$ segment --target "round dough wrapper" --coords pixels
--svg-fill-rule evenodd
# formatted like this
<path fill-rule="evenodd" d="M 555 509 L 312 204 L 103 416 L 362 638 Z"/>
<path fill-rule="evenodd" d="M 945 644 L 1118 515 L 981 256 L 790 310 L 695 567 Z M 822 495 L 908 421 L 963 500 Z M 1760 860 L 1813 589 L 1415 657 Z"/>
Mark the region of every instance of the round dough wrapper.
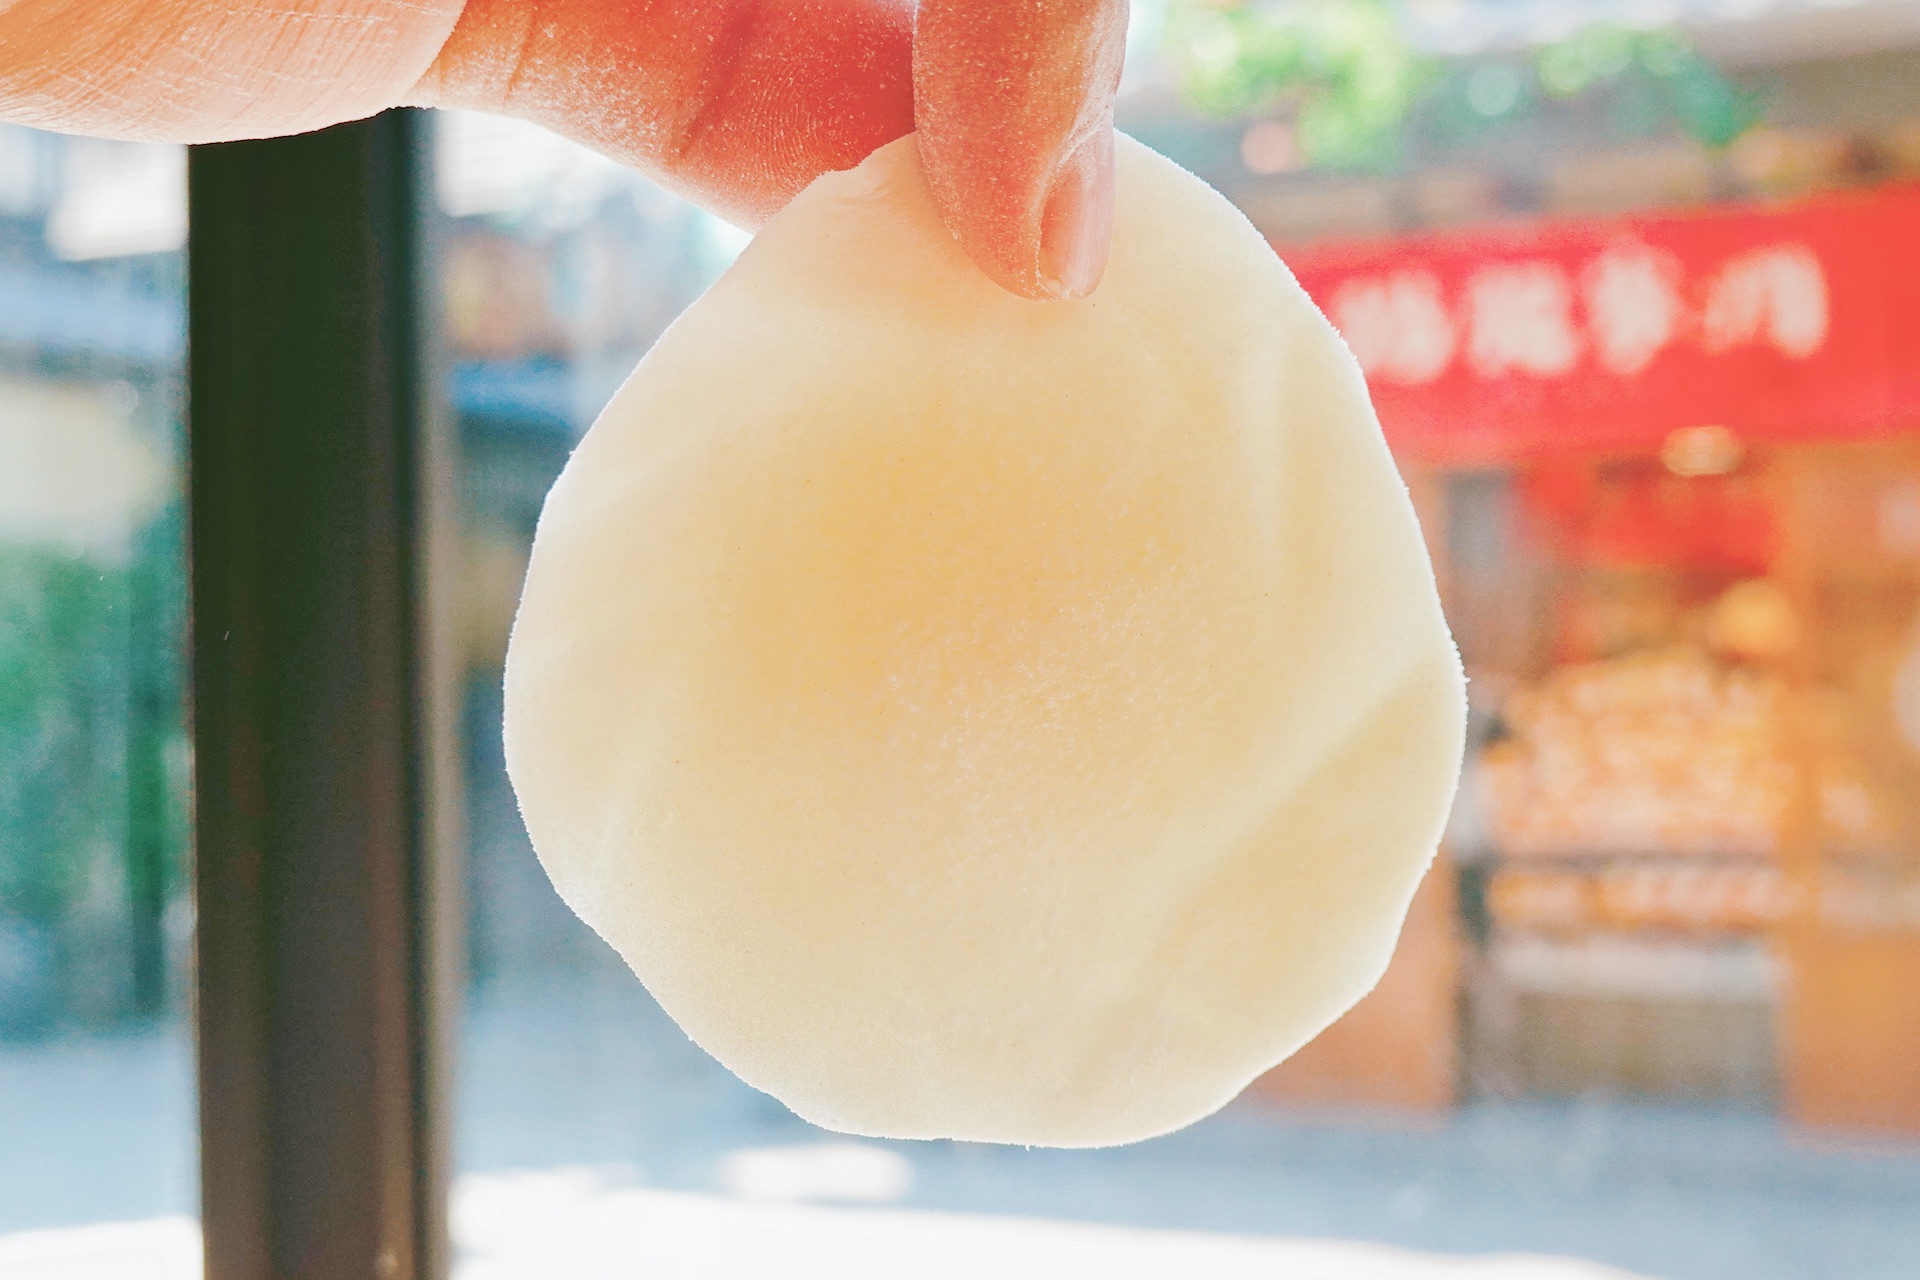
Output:
<path fill-rule="evenodd" d="M 941 227 L 910 137 L 808 187 L 662 338 L 584 439 L 546 501 L 506 667 L 507 762 L 534 845 L 562 897 L 620 953 L 685 1032 L 740 1076 L 817 1124 L 850 1133 L 1065 1146 L 1104 1146 L 1164 1133 L 1209 1113 L 1325 1027 L 1377 981 L 1442 828 L 1460 763 L 1463 683 L 1411 504 L 1379 434 L 1356 363 L 1265 242 L 1223 198 L 1169 161 L 1121 137 L 1112 263 L 1093 297 L 1072 304 L 1023 302 L 989 283 Z"/>

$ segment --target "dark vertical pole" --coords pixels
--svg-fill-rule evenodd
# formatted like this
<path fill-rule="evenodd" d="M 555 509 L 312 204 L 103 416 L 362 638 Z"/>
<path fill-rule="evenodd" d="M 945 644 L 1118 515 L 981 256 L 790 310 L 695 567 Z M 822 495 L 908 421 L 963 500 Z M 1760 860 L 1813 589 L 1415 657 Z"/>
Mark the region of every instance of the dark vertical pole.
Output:
<path fill-rule="evenodd" d="M 169 732 L 180 711 L 176 671 L 176 634 L 165 596 L 176 522 L 168 518 L 143 533 L 129 569 L 125 618 L 127 686 L 126 839 L 133 1012 L 141 1018 L 156 1018 L 166 1011 L 168 991 L 164 918 L 170 873 L 175 863 L 165 759 Z"/>
<path fill-rule="evenodd" d="M 446 720 L 426 591 L 442 465 L 424 396 L 420 224 L 423 121 L 417 112 L 395 112 L 297 138 L 195 147 L 190 160 L 190 475 L 203 1219 L 209 1280 L 411 1280 L 443 1272 L 444 1161 L 438 1059 L 444 912 L 435 911 Z"/>

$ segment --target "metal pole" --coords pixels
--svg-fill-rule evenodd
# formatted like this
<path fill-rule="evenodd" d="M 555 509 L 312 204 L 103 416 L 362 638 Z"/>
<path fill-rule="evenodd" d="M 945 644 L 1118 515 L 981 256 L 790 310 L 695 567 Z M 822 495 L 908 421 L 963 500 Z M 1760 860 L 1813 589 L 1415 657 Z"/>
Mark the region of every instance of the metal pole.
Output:
<path fill-rule="evenodd" d="M 448 932 L 436 851 L 447 847 L 442 770 L 451 729 L 427 588 L 445 468 L 423 375 L 420 203 L 424 122 L 419 112 L 392 112 L 310 135 L 194 148 L 190 161 L 190 515 L 197 840 L 196 873 L 203 1222 L 209 1280 L 428 1280 L 444 1273 L 445 1128 L 440 1073 Z"/>

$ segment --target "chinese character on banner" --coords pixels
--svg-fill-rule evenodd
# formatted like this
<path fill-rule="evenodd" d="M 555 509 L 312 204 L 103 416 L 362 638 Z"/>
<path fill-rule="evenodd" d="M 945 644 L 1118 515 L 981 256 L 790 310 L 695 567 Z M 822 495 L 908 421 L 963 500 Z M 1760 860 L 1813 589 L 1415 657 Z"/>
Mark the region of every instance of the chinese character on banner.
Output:
<path fill-rule="evenodd" d="M 1720 269 L 1709 285 L 1702 321 L 1702 343 L 1709 353 L 1718 354 L 1742 345 L 1766 341 L 1787 356 L 1803 360 L 1819 349 L 1826 339 L 1828 327 L 1827 285 L 1819 258 L 1805 245 L 1786 244 L 1751 251 L 1735 258 Z"/>
<path fill-rule="evenodd" d="M 1659 352 L 1678 336 L 1687 313 L 1681 290 L 1683 269 L 1676 255 L 1635 241 L 1624 241 L 1608 247 L 1585 267 L 1580 281 L 1597 360 L 1609 373 L 1630 378 L 1643 370 Z"/>
<path fill-rule="evenodd" d="M 1582 351 L 1573 318 L 1573 291 L 1565 269 L 1553 261 L 1537 260 L 1485 266 L 1467 280 L 1462 301 L 1469 333 L 1468 360 L 1481 377 L 1497 377 L 1510 372 L 1554 377 L 1572 371 Z"/>
<path fill-rule="evenodd" d="M 1788 441 L 1886 438 L 1909 433 L 1920 419 L 1920 235 L 1920 180 L 1826 194 L 1785 205 L 1725 205 L 1619 216 L 1498 222 L 1431 233 L 1277 246 L 1295 276 L 1348 340 L 1366 376 L 1386 441 L 1402 459 L 1434 465 L 1480 465 L 1568 452 L 1663 457 L 1680 472 L 1709 475 L 1748 448 Z M 1712 459 L 1692 446 L 1713 443 Z"/>
<path fill-rule="evenodd" d="M 1453 357 L 1457 341 L 1454 326 L 1443 301 L 1441 283 L 1430 271 L 1404 270 L 1385 277 L 1358 277 L 1344 282 L 1330 302 L 1331 319 L 1348 344 L 1365 374 L 1371 378 L 1414 387 L 1439 378 Z"/>

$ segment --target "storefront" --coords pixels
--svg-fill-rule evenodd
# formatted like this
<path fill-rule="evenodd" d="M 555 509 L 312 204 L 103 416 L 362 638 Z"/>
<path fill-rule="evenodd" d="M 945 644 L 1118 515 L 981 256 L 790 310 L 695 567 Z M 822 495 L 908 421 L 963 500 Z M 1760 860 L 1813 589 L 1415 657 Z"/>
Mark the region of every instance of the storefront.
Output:
<path fill-rule="evenodd" d="M 1920 1129 L 1920 234 L 1920 186 L 1892 185 L 1771 208 L 1710 208 L 1673 215 L 1525 224 L 1413 239 L 1317 245 L 1283 255 L 1353 346 L 1429 530 L 1443 590 L 1472 683 L 1469 768 L 1442 875 L 1417 907 L 1403 954 L 1369 1009 L 1273 1079 L 1282 1094 L 1368 1097 L 1418 1105 L 1466 1095 L 1653 1094 L 1772 1106 L 1806 1123 Z M 1407 1047 L 1458 1028 L 1453 1048 L 1441 1056 Z"/>

